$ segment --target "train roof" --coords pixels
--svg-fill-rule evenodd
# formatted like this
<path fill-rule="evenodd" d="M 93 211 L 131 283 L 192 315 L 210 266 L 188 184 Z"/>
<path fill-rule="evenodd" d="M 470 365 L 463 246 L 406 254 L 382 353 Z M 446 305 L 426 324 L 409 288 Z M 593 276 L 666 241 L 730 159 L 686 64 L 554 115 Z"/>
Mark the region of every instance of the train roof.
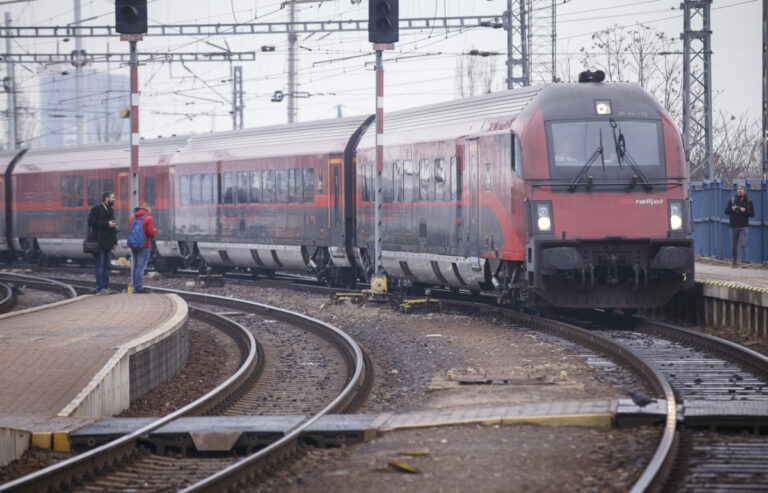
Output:
<path fill-rule="evenodd" d="M 385 143 L 389 145 L 458 138 L 484 132 L 509 129 L 512 123 L 519 114 L 527 110 L 540 109 L 545 120 L 579 118 L 595 115 L 595 100 L 610 99 L 616 115 L 644 118 L 658 118 L 664 110 L 655 100 L 635 83 L 591 83 L 555 83 L 509 90 L 404 110 L 385 112 L 384 121 Z M 375 132 L 367 132 L 360 144 L 361 149 L 375 146 Z"/>
<path fill-rule="evenodd" d="M 384 124 L 387 145 L 398 143 L 416 142 L 420 140 L 437 140 L 474 134 L 487 129 L 488 125 L 500 121 L 505 121 L 507 126 L 541 91 L 543 86 L 530 86 L 524 88 L 509 90 L 424 106 L 390 112 L 385 111 Z M 368 131 L 359 147 L 370 147 L 374 145 L 375 134 Z"/>
<path fill-rule="evenodd" d="M 341 118 L 279 125 L 191 136 L 185 146 L 173 159 L 173 163 L 213 162 L 220 160 L 232 161 L 263 157 L 295 156 L 319 154 L 343 153 L 352 135 L 364 122 L 367 116 L 357 116 Z"/>
<path fill-rule="evenodd" d="M 64 147 L 30 149 L 17 164 L 14 170 L 14 175 L 27 173 L 76 171 L 106 168 L 123 168 L 128 169 L 130 164 L 130 145 L 126 142 Z M 186 141 L 188 137 L 173 137 L 165 139 L 142 140 L 140 144 L 139 159 L 139 166 L 144 167 L 168 164 L 171 158 Z"/>

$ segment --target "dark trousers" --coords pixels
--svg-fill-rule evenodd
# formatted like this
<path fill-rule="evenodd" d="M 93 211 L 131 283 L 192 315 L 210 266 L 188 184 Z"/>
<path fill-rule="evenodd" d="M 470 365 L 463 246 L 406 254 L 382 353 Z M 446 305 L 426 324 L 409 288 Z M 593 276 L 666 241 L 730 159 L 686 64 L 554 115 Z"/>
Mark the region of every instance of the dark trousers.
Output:
<path fill-rule="evenodd" d="M 737 228 L 730 228 L 731 238 L 731 252 L 733 261 L 737 262 L 737 250 L 740 245 L 741 257 L 742 262 L 747 262 L 747 237 L 748 227 L 739 227 Z"/>
<path fill-rule="evenodd" d="M 109 284 L 109 277 L 111 265 L 111 250 L 101 250 L 94 256 L 95 260 L 95 267 L 96 289 L 98 290 L 107 288 Z"/>

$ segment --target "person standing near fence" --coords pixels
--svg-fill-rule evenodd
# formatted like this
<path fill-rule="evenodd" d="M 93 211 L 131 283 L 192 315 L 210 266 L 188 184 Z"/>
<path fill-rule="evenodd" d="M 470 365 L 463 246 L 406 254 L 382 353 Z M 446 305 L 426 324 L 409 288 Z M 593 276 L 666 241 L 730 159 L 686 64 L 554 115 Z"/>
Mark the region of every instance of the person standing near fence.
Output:
<path fill-rule="evenodd" d="M 740 245 L 742 264 L 743 269 L 747 267 L 747 241 L 749 218 L 755 216 L 754 206 L 752 201 L 747 197 L 744 185 L 737 185 L 737 194 L 730 199 L 725 210 L 725 214 L 729 216 L 731 239 L 731 250 L 733 262 L 732 267 L 737 269 L 738 263 L 737 250 Z"/>
<path fill-rule="evenodd" d="M 147 264 L 151 251 L 151 240 L 157 232 L 151 215 L 151 204 L 144 202 L 141 207 L 137 208 L 134 213 L 129 222 L 127 241 L 128 246 L 131 250 L 133 259 L 133 268 L 132 275 L 133 293 L 145 293 L 142 282 L 143 274 Z"/>
<path fill-rule="evenodd" d="M 117 247 L 117 224 L 114 217 L 113 205 L 116 198 L 114 192 L 104 192 L 102 196 L 102 203 L 96 205 L 91 209 L 88 217 L 89 235 L 99 243 L 98 253 L 94 253 L 96 286 L 96 294 L 109 294 L 113 291 L 108 289 L 111 264 L 111 254 Z"/>

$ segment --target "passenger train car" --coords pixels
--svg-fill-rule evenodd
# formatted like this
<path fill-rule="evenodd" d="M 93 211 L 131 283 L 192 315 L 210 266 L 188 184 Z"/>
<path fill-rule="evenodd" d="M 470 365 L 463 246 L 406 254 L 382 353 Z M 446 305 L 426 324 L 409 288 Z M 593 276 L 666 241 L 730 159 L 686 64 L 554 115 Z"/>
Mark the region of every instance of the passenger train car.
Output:
<path fill-rule="evenodd" d="M 590 82 L 529 87 L 386 114 L 383 168 L 383 266 L 392 289 L 417 284 L 495 292 L 500 301 L 525 306 L 636 308 L 662 305 L 677 291 L 693 283 L 693 251 L 689 228 L 685 166 L 680 137 L 667 112 L 636 84 Z M 349 285 L 372 276 L 374 248 L 375 146 L 373 116 L 347 118 L 147 141 L 141 145 L 140 199 L 155 204 L 153 214 L 159 231 L 152 259 L 159 270 L 195 265 L 202 270 L 239 268 L 270 276 L 276 270 L 310 272 L 328 283 Z M 107 188 L 117 192 L 119 224 L 127 230 L 128 149 L 124 144 L 0 154 L 5 172 L 9 252 L 40 260 L 83 256 L 80 251 L 89 205 Z"/>

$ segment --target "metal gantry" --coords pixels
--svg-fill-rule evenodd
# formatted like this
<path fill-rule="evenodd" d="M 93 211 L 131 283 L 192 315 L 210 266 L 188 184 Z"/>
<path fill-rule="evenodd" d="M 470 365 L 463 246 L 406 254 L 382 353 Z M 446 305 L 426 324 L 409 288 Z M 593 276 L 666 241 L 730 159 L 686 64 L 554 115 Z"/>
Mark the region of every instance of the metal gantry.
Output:
<path fill-rule="evenodd" d="M 531 84 L 536 84 L 554 82 L 557 76 L 556 57 L 556 0 L 527 0 L 527 25 L 526 30 L 527 34 L 528 64 L 529 75 Z"/>
<path fill-rule="evenodd" d="M 530 79 L 528 47 L 528 37 L 527 33 L 528 21 L 526 12 L 528 0 L 518 0 L 518 8 L 517 12 L 513 12 L 513 0 L 507 0 L 507 9 L 504 14 L 503 21 L 504 28 L 507 32 L 507 76 L 506 80 L 508 89 L 530 85 L 531 79 Z"/>
<path fill-rule="evenodd" d="M 711 80 L 711 46 L 710 7 L 713 0 L 686 0 L 680 5 L 684 12 L 684 31 L 681 35 L 684 42 L 683 77 L 683 141 L 687 165 L 687 174 L 689 179 L 712 179 L 714 171 L 712 124 L 713 118 Z"/>
<path fill-rule="evenodd" d="M 768 178 L 768 4 L 763 1 L 763 42 L 762 79 L 763 83 L 762 100 L 762 174 L 764 180 Z"/>
<path fill-rule="evenodd" d="M 18 125 L 18 118 L 16 104 L 16 92 L 14 68 L 14 64 L 6 61 L 7 67 L 7 75 L 3 80 L 3 87 L 7 94 L 7 116 L 8 136 L 9 150 L 16 150 L 18 147 L 18 137 L 17 133 Z M 12 39 L 6 36 L 6 59 L 11 55 L 12 45 Z M 5 26 L 7 30 L 11 24 L 10 12 L 5 12 Z"/>
<path fill-rule="evenodd" d="M 34 63 L 49 64 L 70 63 L 74 65 L 81 64 L 85 65 L 97 63 L 115 62 L 130 63 L 130 53 L 89 53 L 83 50 L 79 53 L 74 51 L 70 54 L 42 53 L 21 53 L 17 54 L 7 53 L 4 57 L 0 57 L 0 61 L 10 64 Z M 139 63 L 166 62 L 210 62 L 245 61 L 256 61 L 256 52 L 233 52 L 223 51 L 221 52 L 190 52 L 156 53 L 146 52 L 137 54 Z"/>
<path fill-rule="evenodd" d="M 233 129 L 243 129 L 243 111 L 244 107 L 243 100 L 242 70 L 242 66 L 235 66 L 233 69 L 233 86 L 232 109 Z"/>
<path fill-rule="evenodd" d="M 294 33 L 352 32 L 368 30 L 368 19 L 354 20 L 314 21 L 232 24 L 179 24 L 149 25 L 147 36 L 201 36 L 206 37 L 222 35 Z M 84 37 L 109 37 L 120 36 L 116 32 L 114 26 L 69 26 L 0 26 L 0 36 L 16 38 L 71 38 L 77 35 Z M 399 30 L 461 29 L 475 28 L 492 21 L 496 20 L 498 16 L 490 15 L 486 16 L 469 16 L 413 18 L 399 18 Z"/>

